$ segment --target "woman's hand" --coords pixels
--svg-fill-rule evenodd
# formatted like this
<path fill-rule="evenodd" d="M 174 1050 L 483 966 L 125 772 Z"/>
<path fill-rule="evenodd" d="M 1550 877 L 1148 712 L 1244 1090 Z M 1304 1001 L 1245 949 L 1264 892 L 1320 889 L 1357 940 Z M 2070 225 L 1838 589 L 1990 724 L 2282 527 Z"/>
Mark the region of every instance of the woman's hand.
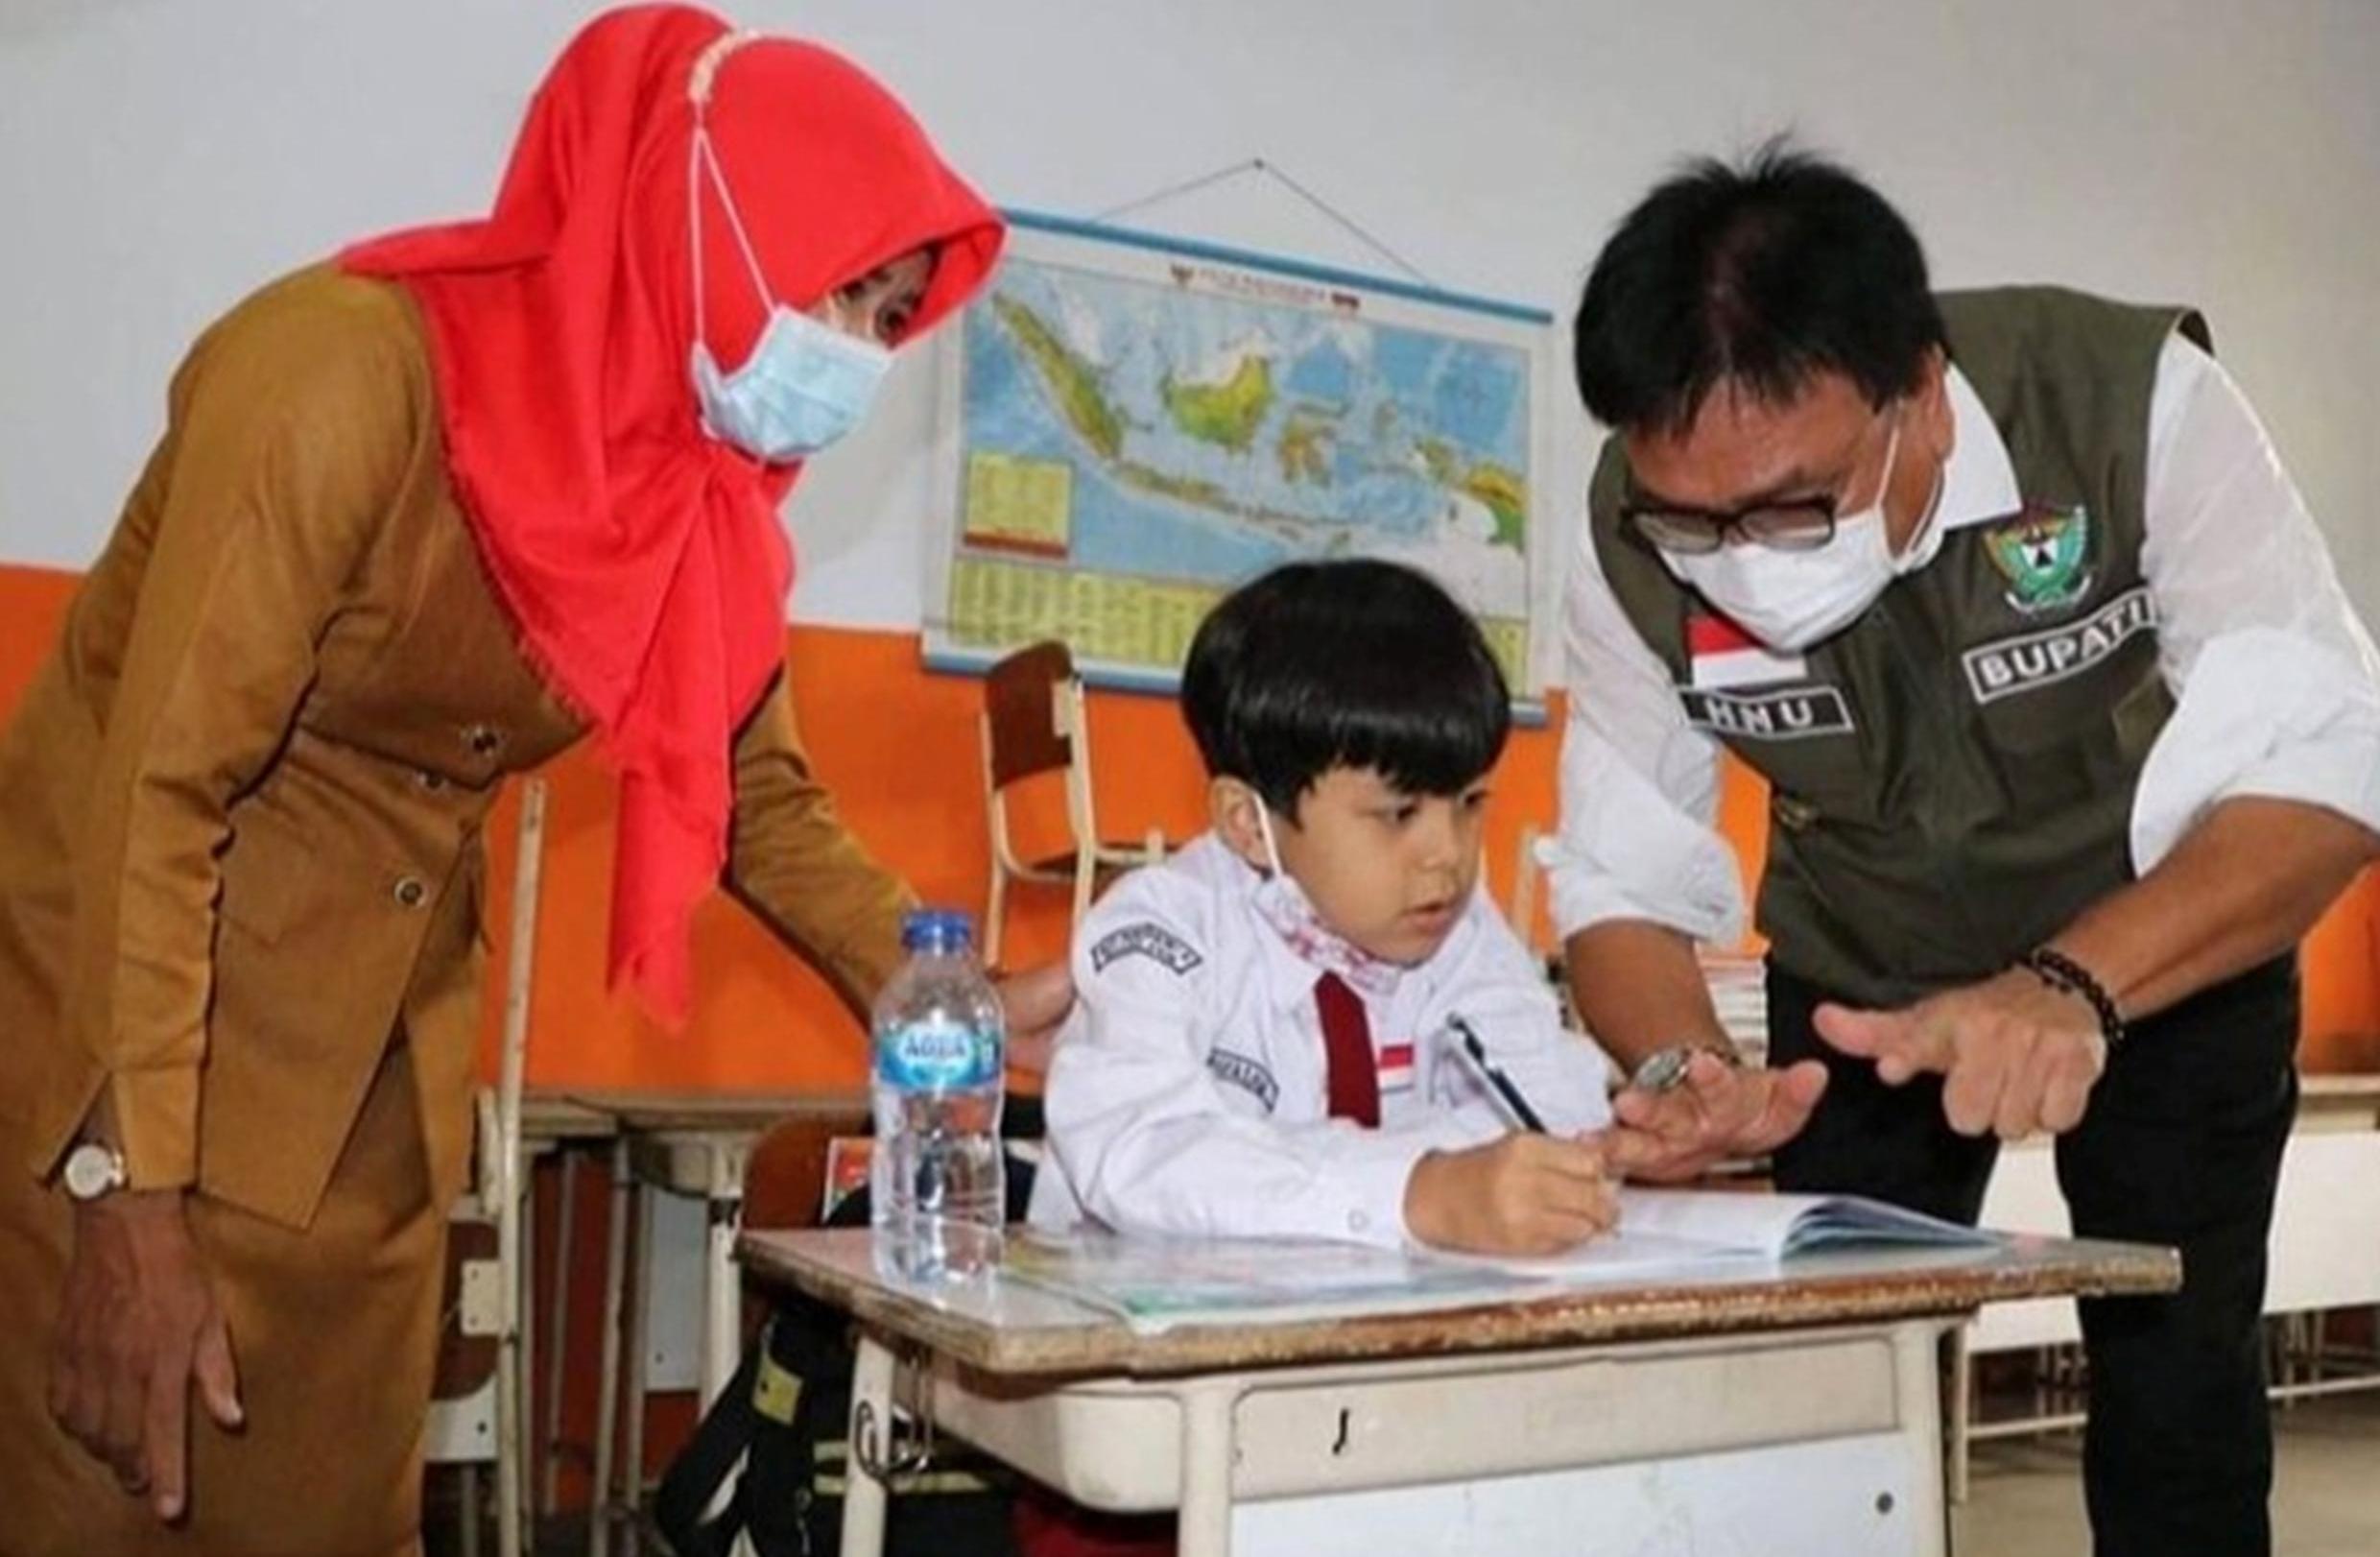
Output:
<path fill-rule="evenodd" d="M 49 1410 L 70 1435 L 113 1470 L 128 1496 L 149 1495 L 161 1521 L 178 1519 L 187 1503 L 188 1413 L 194 1382 L 212 1418 L 227 1430 L 244 1421 L 227 1330 L 190 1236 L 181 1191 L 119 1192 L 75 1208 L 73 1243 L 52 1358 Z"/>
<path fill-rule="evenodd" d="M 998 989 L 1008 1024 L 1008 1064 L 1017 1070 L 1046 1072 L 1057 1029 L 1073 1008 L 1075 994 L 1069 963 L 1062 959 L 1000 979 Z"/>

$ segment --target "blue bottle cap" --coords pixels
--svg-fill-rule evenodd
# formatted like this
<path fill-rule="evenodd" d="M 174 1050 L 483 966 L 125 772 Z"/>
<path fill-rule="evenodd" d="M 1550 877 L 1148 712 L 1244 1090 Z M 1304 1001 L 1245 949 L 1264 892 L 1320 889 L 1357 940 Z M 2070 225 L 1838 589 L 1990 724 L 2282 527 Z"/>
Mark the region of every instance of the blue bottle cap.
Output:
<path fill-rule="evenodd" d="M 970 949 L 972 946 L 972 921 L 968 914 L 960 910 L 929 907 L 911 911 L 903 918 L 902 942 L 905 951 L 950 953 Z"/>

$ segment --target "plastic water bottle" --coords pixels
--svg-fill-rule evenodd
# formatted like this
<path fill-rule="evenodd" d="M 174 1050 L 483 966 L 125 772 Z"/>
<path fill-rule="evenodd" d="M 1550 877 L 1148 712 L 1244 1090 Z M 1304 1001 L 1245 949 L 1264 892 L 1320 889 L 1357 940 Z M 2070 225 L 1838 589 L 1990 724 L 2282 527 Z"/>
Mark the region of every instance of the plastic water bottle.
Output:
<path fill-rule="evenodd" d="M 871 1164 L 872 1225 L 876 1264 L 886 1276 L 916 1282 L 963 1281 L 989 1270 L 999 1259 L 1005 1206 L 1004 1167 L 999 1133 L 1003 1102 L 1005 1018 L 996 993 L 974 954 L 970 922 L 963 912 L 923 910 L 909 914 L 902 930 L 909 960 L 881 993 L 872 1013 L 874 1144 Z"/>

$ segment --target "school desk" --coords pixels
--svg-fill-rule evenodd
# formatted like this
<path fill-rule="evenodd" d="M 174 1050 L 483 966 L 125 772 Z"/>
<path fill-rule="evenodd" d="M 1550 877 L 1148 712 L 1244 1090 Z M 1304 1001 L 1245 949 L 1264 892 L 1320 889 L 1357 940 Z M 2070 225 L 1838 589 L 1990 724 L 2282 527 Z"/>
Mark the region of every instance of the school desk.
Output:
<path fill-rule="evenodd" d="M 856 1316 L 862 1335 L 853 1392 L 844 1557 L 875 1557 L 881 1548 L 886 1488 L 869 1470 L 901 1463 L 916 1433 L 893 1443 L 893 1403 L 1094 1508 L 1179 1511 L 1181 1557 L 1373 1557 L 1577 1549 L 1940 1554 L 1946 1548 L 1939 1340 L 1985 1305 L 2044 1296 L 2171 1291 L 2179 1268 L 2170 1250 L 2033 1237 L 1997 1249 L 1862 1251 L 1714 1269 L 1708 1278 L 1564 1290 L 1453 1311 L 1194 1327 L 1153 1334 L 1014 1280 L 949 1289 L 907 1288 L 876 1275 L 866 1231 L 746 1234 L 739 1254 L 755 1280 L 791 1286 Z"/>

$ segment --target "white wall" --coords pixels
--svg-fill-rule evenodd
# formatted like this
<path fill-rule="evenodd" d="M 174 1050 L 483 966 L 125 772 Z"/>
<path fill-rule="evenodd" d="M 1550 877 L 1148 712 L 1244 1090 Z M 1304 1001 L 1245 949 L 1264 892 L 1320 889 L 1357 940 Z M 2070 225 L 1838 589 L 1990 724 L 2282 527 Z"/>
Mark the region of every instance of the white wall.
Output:
<path fill-rule="evenodd" d="M 2380 451 L 2363 378 L 2380 345 L 2380 0 L 743 0 L 738 19 L 835 42 L 885 77 L 996 201 L 1085 215 L 1240 157 L 1265 155 L 1365 222 L 1444 285 L 1568 309 L 1595 245 L 1625 205 L 1681 153 L 1736 149 L 1786 126 L 1866 169 L 1916 220 L 1945 283 L 2043 278 L 2207 308 L 2226 360 L 2262 408 L 2368 614 L 2380 611 Z M 251 285 L 367 232 L 484 208 L 530 85 L 590 4 L 526 0 L 0 0 L 0 560 L 79 566 L 94 554 L 159 419 L 163 381 L 192 333 Z M 896 627 L 916 624 L 926 397 L 915 374 L 884 418 L 815 472 L 794 510 L 806 562 L 796 609 L 802 618 Z M 1370 270 L 1378 261 L 1277 188 L 1242 181 L 1150 214 L 1146 225 Z M 1564 398 L 1557 501 L 1578 491 L 1590 434 Z"/>

